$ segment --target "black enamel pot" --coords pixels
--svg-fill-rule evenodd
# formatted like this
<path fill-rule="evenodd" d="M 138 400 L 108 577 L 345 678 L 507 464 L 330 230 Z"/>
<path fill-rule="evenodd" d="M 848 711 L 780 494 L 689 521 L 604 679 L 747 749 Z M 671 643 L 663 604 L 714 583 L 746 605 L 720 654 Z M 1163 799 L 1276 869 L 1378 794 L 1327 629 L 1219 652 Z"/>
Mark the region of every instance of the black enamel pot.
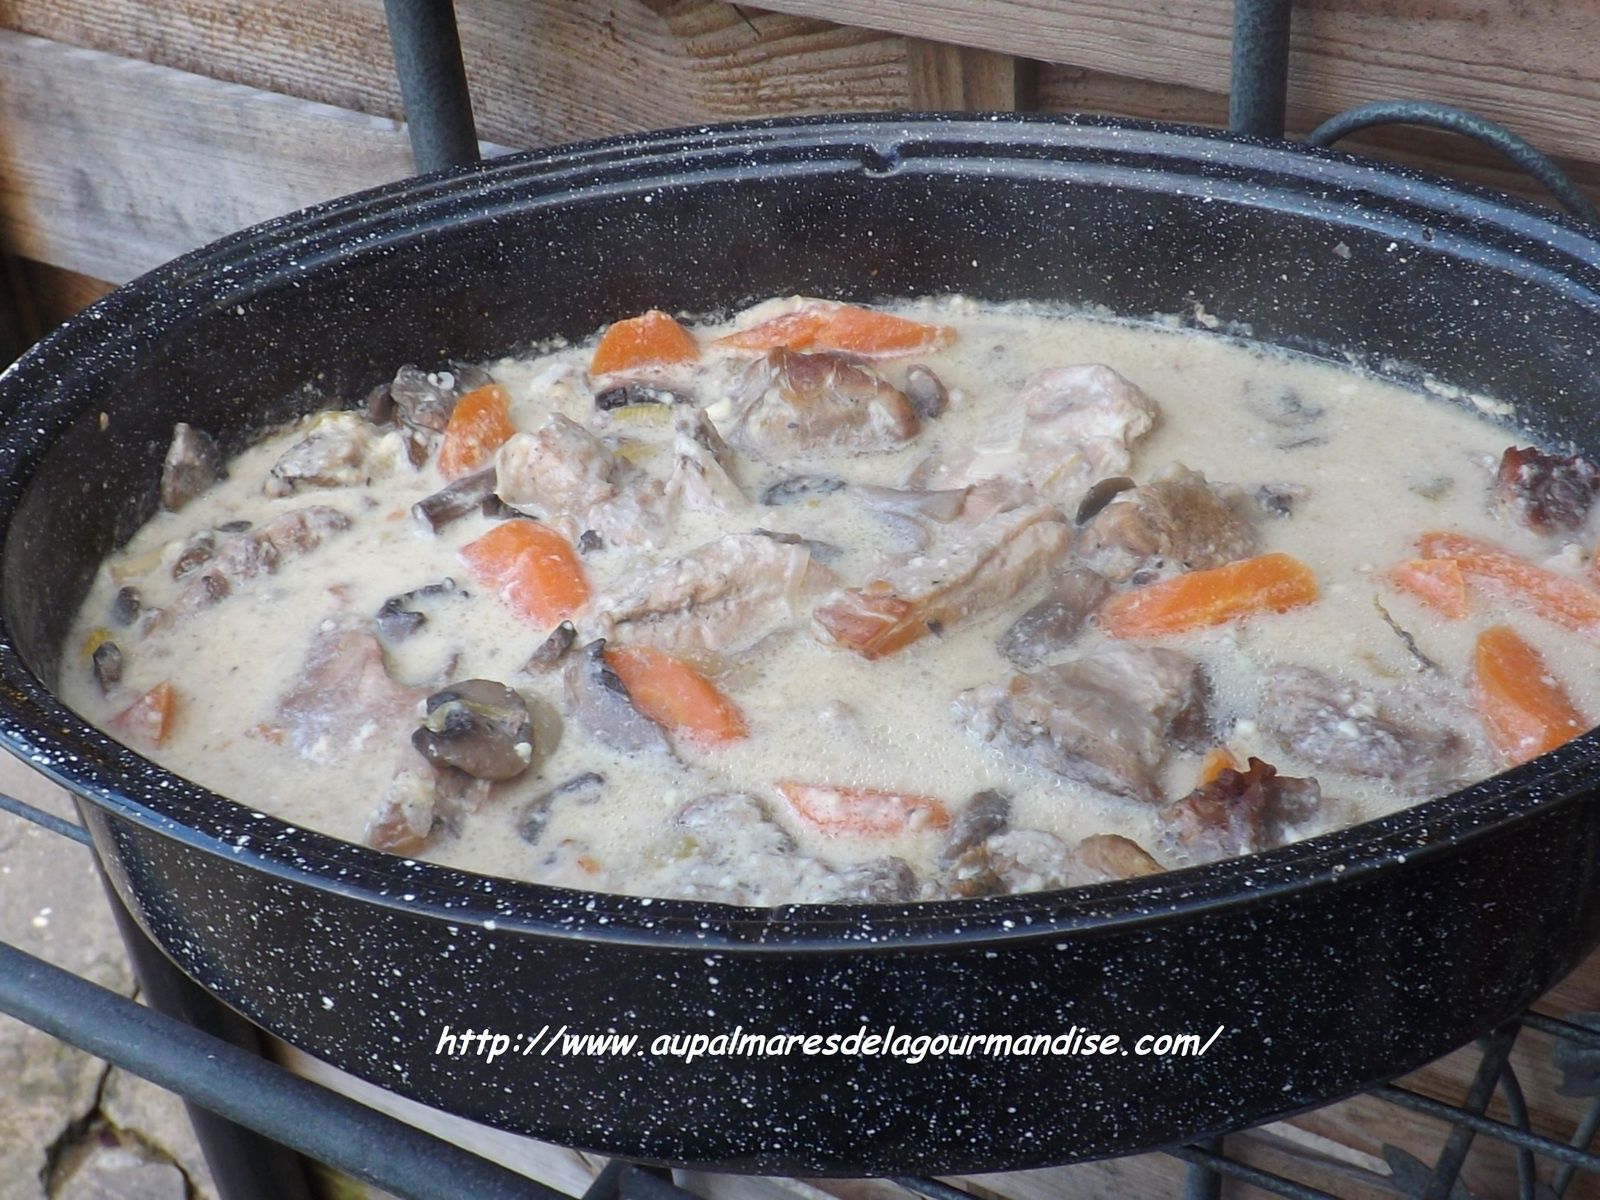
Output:
<path fill-rule="evenodd" d="M 277 822 L 174 777 L 91 729 L 53 698 L 60 644 L 97 561 L 152 512 L 163 447 L 180 418 L 220 434 L 229 449 L 328 394 L 356 398 L 402 363 L 487 359 L 648 307 L 706 311 L 792 291 L 860 300 L 950 290 L 985 298 L 1063 299 L 1127 315 L 1204 311 L 1259 340 L 1514 399 L 1526 427 L 1600 453 L 1590 405 L 1600 390 L 1600 245 L 1575 226 L 1528 206 L 1340 155 L 1183 129 L 1095 120 L 914 118 L 767 123 L 657 135 L 513 157 L 340 200 L 229 238 L 124 287 L 56 333 L 0 379 L 0 738 L 75 793 L 113 883 L 149 933 L 185 971 L 263 1028 L 392 1091 L 507 1130 L 633 1158 L 763 1172 L 868 1175 L 1022 1168 L 1167 1144 L 1315 1105 L 1424 1063 L 1514 1014 L 1597 943 L 1598 738 L 1592 733 L 1525 767 L 1387 819 L 1245 860 L 1068 892 L 916 906 L 756 910 L 579 893 L 480 877 L 382 855 Z M 852 1033 L 1117 1033 L 1128 1050 L 1140 1035 L 1223 1029 L 1203 1057 L 1055 1054 L 930 1057 L 832 1055 L 678 1058 L 648 1052 L 658 1033 Z M 436 1053 L 444 1030 L 620 1032 L 641 1036 L 631 1056 L 506 1053 L 495 1060 Z M 1403 413 L 1373 438 L 1406 437 Z"/>

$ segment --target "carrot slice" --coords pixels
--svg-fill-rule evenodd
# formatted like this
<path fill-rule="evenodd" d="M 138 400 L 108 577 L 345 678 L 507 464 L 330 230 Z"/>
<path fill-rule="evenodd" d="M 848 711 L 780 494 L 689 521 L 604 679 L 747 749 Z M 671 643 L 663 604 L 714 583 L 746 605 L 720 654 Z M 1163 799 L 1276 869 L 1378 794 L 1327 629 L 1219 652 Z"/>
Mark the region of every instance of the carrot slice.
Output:
<path fill-rule="evenodd" d="M 1197 787 L 1203 787 L 1215 781 L 1224 770 L 1243 771 L 1243 767 L 1226 746 L 1216 746 L 1207 752 L 1203 760 L 1198 774 Z"/>
<path fill-rule="evenodd" d="M 1387 578 L 1394 587 L 1413 596 L 1429 608 L 1451 619 L 1459 619 L 1467 615 L 1466 581 L 1459 563 L 1453 559 L 1412 559 L 1399 563 L 1390 569 Z"/>
<path fill-rule="evenodd" d="M 691 334 L 666 312 L 651 310 L 639 316 L 615 322 L 607 328 L 596 348 L 589 366 L 589 375 L 595 376 L 643 367 L 695 361 L 699 356 L 698 346 Z"/>
<path fill-rule="evenodd" d="M 748 329 L 729 334 L 715 340 L 713 344 L 730 348 L 762 351 L 781 348 L 793 351 L 808 349 L 813 345 L 823 321 L 822 309 L 813 307 L 801 309 L 772 318 Z"/>
<path fill-rule="evenodd" d="M 176 692 L 168 681 L 161 681 L 112 718 L 110 724 L 115 731 L 134 741 L 151 746 L 161 746 L 169 736 L 176 709 Z"/>
<path fill-rule="evenodd" d="M 501 600 L 516 612 L 545 629 L 555 625 L 586 606 L 590 592 L 573 548 L 559 533 L 530 519 L 513 519 L 501 523 L 484 536 L 462 548 L 459 556 L 481 583 L 496 589 Z"/>
<path fill-rule="evenodd" d="M 1600 638 L 1600 591 L 1529 561 L 1488 540 L 1455 533 L 1431 532 L 1420 535 L 1417 545 L 1425 559 L 1453 559 L 1470 584 L 1482 590 L 1517 601 L 1539 617 L 1568 629 Z"/>
<path fill-rule="evenodd" d="M 1582 733 L 1586 727 L 1560 683 L 1554 678 L 1540 654 L 1509 627 L 1497 626 L 1484 630 L 1477 638 L 1473 660 L 1473 691 L 1478 710 L 1494 746 L 1513 764 L 1525 763 Z"/>
<path fill-rule="evenodd" d="M 499 385 L 489 384 L 471 391 L 460 397 L 451 415 L 440 446 L 438 465 L 445 477 L 453 479 L 478 467 L 516 432 L 508 414 L 509 397 Z"/>
<path fill-rule="evenodd" d="M 636 708 L 651 720 L 677 734 L 681 734 L 702 745 L 717 745 L 746 737 L 746 724 L 739 708 L 687 662 L 649 646 L 629 646 L 606 650 L 604 659 L 624 685 Z"/>
<path fill-rule="evenodd" d="M 1267 612 L 1282 612 L 1314 602 L 1319 596 L 1315 580 L 1307 566 L 1285 553 L 1273 553 L 1204 570 L 1196 570 L 1110 599 L 1101 609 L 1097 621 L 1112 637 L 1127 638 L 1161 636 L 1234 621 Z"/>
<path fill-rule="evenodd" d="M 812 348 L 872 356 L 893 356 L 935 349 L 948 344 L 955 337 L 951 327 L 918 322 L 865 307 L 843 304 L 814 304 L 774 317 L 753 327 L 719 338 L 715 344 L 736 349 L 754 350 L 787 349 L 792 351 Z"/>
<path fill-rule="evenodd" d="M 828 835 L 889 836 L 925 829 L 940 829 L 949 825 L 950 815 L 941 801 L 926 795 L 781 781 L 774 785 L 798 817 L 819 831 Z"/>

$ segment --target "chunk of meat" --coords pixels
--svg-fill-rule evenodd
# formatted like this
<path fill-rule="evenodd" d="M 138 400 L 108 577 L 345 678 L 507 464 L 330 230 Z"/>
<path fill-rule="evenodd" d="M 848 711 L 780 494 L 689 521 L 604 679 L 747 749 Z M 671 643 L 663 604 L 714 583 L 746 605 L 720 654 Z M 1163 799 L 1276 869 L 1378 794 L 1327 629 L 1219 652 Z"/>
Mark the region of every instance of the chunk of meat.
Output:
<path fill-rule="evenodd" d="M 633 877 L 648 884 L 640 889 L 649 895 L 747 905 L 783 903 L 876 903 L 913 899 L 919 883 L 904 860 L 888 857 L 836 868 L 800 851 L 759 800 L 739 792 L 698 797 L 679 808 L 660 841 L 646 850 Z"/>
<path fill-rule="evenodd" d="M 622 681 L 606 660 L 604 639 L 594 639 L 574 655 L 570 655 L 564 670 L 564 686 L 570 710 L 579 723 L 600 742 L 622 752 L 656 751 L 671 752 L 662 728 L 640 712 Z"/>
<path fill-rule="evenodd" d="M 836 590 L 814 610 L 814 634 L 822 641 L 850 649 L 871 660 L 894 653 L 931 632 L 939 632 L 1004 605 L 1061 557 L 1070 542 L 1070 532 L 1057 509 L 1035 503 L 1022 503 L 972 522 L 951 523 L 947 537 L 862 587 Z"/>
<path fill-rule="evenodd" d="M 1116 583 L 1138 575 L 1144 583 L 1171 574 L 1216 567 L 1257 554 L 1260 545 L 1256 530 L 1242 512 L 1200 473 L 1175 463 L 1151 480 L 1115 497 L 1084 529 L 1076 553 L 1085 563 Z"/>
<path fill-rule="evenodd" d="M 634 546 L 652 544 L 664 531 L 666 515 L 665 494 L 662 483 L 617 456 L 589 430 L 557 412 L 536 433 L 517 433 L 502 446 L 496 459 L 498 497 L 509 505 L 542 519 L 571 518 L 581 528 L 594 528 L 612 544 Z"/>
<path fill-rule="evenodd" d="M 1084 871 L 1092 877 L 1090 883 L 1143 877 L 1160 873 L 1163 869 L 1159 862 L 1133 840 L 1116 834 L 1097 834 L 1083 839 L 1075 849 L 1075 854 Z"/>
<path fill-rule="evenodd" d="M 1068 888 L 1159 873 L 1162 866 L 1132 840 L 1116 835 L 1094 835 L 1071 847 L 1051 833 L 1033 828 L 1001 831 L 973 845 L 949 862 L 940 862 L 940 873 L 924 898 L 966 898 Z"/>
<path fill-rule="evenodd" d="M 461 549 L 459 556 L 479 581 L 495 590 L 502 602 L 518 614 L 546 629 L 580 611 L 589 603 L 590 593 L 582 568 L 570 543 L 554 530 L 533 520 L 517 519 L 504 522 Z"/>
<path fill-rule="evenodd" d="M 1521 448 L 1511 446 L 1504 451 L 1494 483 L 1494 498 L 1497 511 L 1502 517 L 1540 533 L 1572 532 L 1584 525 L 1600 488 L 1600 469 L 1580 456 L 1549 454 L 1533 447 Z"/>
<path fill-rule="evenodd" d="M 767 350 L 781 348 L 793 351 L 812 349 L 840 351 L 864 357 L 900 355 L 941 348 L 955 338 L 952 327 L 922 323 L 860 306 L 820 301 L 809 301 L 801 307 L 717 339 L 716 346 L 736 350 Z"/>
<path fill-rule="evenodd" d="M 1302 827 L 1314 817 L 1322 798 L 1318 781 L 1280 776 L 1274 767 L 1253 756 L 1244 772 L 1227 766 L 1187 795 L 1163 808 L 1158 816 L 1166 846 L 1182 861 L 1193 864 L 1218 861 L 1285 845 L 1304 833 Z"/>
<path fill-rule="evenodd" d="M 1171 745 L 1193 744 L 1203 738 L 1207 720 L 1208 689 L 1199 665 L 1185 655 L 1162 648 L 1113 645 L 1060 664 L 961 692 L 954 703 L 958 720 L 974 738 L 1030 766 L 1069 778 L 1110 794 L 1152 804 L 1161 800 L 1158 771 Z"/>
<path fill-rule="evenodd" d="M 698 345 L 691 334 L 670 315 L 659 310 L 651 310 L 639 316 L 612 323 L 598 342 L 588 369 L 591 376 L 692 362 L 699 357 Z"/>
<path fill-rule="evenodd" d="M 829 576 L 825 569 L 813 563 L 808 546 L 749 533 L 727 535 L 656 567 L 647 568 L 595 603 L 595 626 L 622 641 L 653 646 L 713 671 L 724 665 L 727 656 L 745 652 L 772 635 L 791 627 L 801 618 L 803 598 Z"/>
<path fill-rule="evenodd" d="M 161 506 L 171 511 L 177 511 L 213 485 L 220 476 L 222 465 L 220 451 L 210 435 L 183 422 L 175 424 L 173 437 L 165 456 L 160 486 Z"/>
<path fill-rule="evenodd" d="M 1110 593 L 1110 585 L 1102 575 L 1086 567 L 1069 567 L 1053 577 L 1045 597 L 1022 614 L 998 639 L 997 647 L 1003 656 L 1020 668 L 1031 669 L 1049 655 L 1062 651 L 1072 644 L 1089 618 Z"/>
<path fill-rule="evenodd" d="M 297 676 L 276 704 L 275 723 L 295 752 L 316 762 L 333 762 L 359 752 L 371 741 L 403 745 L 411 734 L 427 692 L 401 683 L 391 676 L 381 643 L 366 622 L 331 617 L 320 624 L 313 636 Z"/>
<path fill-rule="evenodd" d="M 150 630 L 164 629 L 220 601 L 239 587 L 263 575 L 273 574 L 286 562 L 312 552 L 333 535 L 350 529 L 351 519 L 337 509 L 321 505 L 314 505 L 281 514 L 263 526 L 231 536 L 218 543 L 208 564 L 191 576 L 174 601 L 151 619 Z"/>
<path fill-rule="evenodd" d="M 1512 764 L 1524 763 L 1571 740 L 1589 727 L 1579 714 L 1558 677 L 1550 669 L 1541 655 L 1509 627 L 1497 626 L 1482 631 L 1476 640 L 1472 665 L 1473 695 L 1480 715 L 1496 749 Z"/>
<path fill-rule="evenodd" d="M 673 408 L 674 436 L 674 468 L 666 486 L 667 500 L 680 503 L 689 510 L 728 513 L 749 507 L 750 501 L 736 480 L 733 456 L 706 413 L 691 405 L 680 405 Z"/>
<path fill-rule="evenodd" d="M 1096 618 L 1103 629 L 1115 638 L 1144 638 L 1166 636 L 1237 621 L 1268 613 L 1280 613 L 1315 602 L 1319 595 L 1315 579 L 1304 564 L 1286 554 L 1274 553 L 1176 576 L 1112 598 L 1104 604 Z"/>
<path fill-rule="evenodd" d="M 1391 781 L 1409 792 L 1431 791 L 1461 783 L 1468 774 L 1474 744 L 1461 728 L 1439 723 L 1440 713 L 1451 713 L 1460 705 L 1447 697 L 1420 693 L 1414 698 L 1395 693 L 1382 694 L 1306 666 L 1283 666 L 1269 673 L 1257 722 L 1288 753 L 1312 765 L 1362 777 Z"/>
<path fill-rule="evenodd" d="M 937 798 L 920 794 L 789 781 L 780 781 L 774 785 L 798 819 L 814 829 L 829 836 L 852 837 L 898 836 L 923 830 L 944 828 L 951 821 L 948 812 Z"/>
<path fill-rule="evenodd" d="M 916 437 L 922 424 L 906 396 L 865 366 L 844 355 L 832 353 L 803 354 L 778 349 L 751 363 L 735 387 L 734 408 L 727 434 L 730 443 L 760 459 L 779 463 L 820 454 L 881 452 L 897 449 Z"/>
<path fill-rule="evenodd" d="M 1033 376 L 1019 392 L 1015 404 L 1016 415 L 971 447 L 934 456 L 916 468 L 910 482 L 926 488 L 958 487 L 993 478 L 1021 479 L 1031 484 L 1041 496 L 1068 512 L 1075 512 L 1096 481 L 1128 473 L 1134 444 L 1154 427 L 1159 408 L 1142 390 L 1106 365 L 1085 364 L 1048 369 Z"/>
<path fill-rule="evenodd" d="M 411 855 L 423 851 L 441 835 L 457 831 L 464 815 L 477 811 L 488 794 L 489 781 L 474 779 L 450 767 L 436 767 L 409 747 L 368 817 L 362 838 L 368 846 L 391 853 Z"/>
<path fill-rule="evenodd" d="M 272 466 L 263 485 L 264 494 L 275 497 L 284 497 L 303 490 L 354 486 L 366 482 L 371 476 L 368 461 L 376 431 L 363 416 L 350 412 L 321 413 L 305 422 L 306 433 L 285 451 Z"/>

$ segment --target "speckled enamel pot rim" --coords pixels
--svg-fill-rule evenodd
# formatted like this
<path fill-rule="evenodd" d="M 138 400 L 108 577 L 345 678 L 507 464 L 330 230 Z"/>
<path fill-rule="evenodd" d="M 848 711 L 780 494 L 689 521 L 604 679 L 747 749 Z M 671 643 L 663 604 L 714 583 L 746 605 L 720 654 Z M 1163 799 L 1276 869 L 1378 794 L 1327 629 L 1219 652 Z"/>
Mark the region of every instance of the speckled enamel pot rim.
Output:
<path fill-rule="evenodd" d="M 517 155 L 359 193 L 254 227 L 176 260 L 119 289 L 50 336 L 0 377 L 0 559 L 18 506 L 44 454 L 75 418 L 104 407 L 119 374 L 189 315 L 247 303 L 255 291 L 326 268 L 356 250 L 403 240 L 420 227 L 491 217 L 498 208 L 562 204 L 581 194 L 648 192 L 735 174 L 838 168 L 842 161 L 869 175 L 887 175 L 935 163 L 998 177 L 1039 172 L 1186 192 L 1198 201 L 1268 206 L 1378 232 L 1437 251 L 1458 245 L 1474 259 L 1586 299 L 1600 294 L 1600 242 L 1574 222 L 1486 191 L 1335 153 L 1176 126 L 1076 117 L 962 118 L 893 114 L 760 122 L 653 133 Z M 1053 892 L 912 905 L 834 905 L 761 909 L 590 893 L 484 876 L 386 855 L 267 817 L 179 777 L 104 736 L 61 705 L 23 661 L 8 625 L 0 618 L 0 745 L 79 795 L 128 821 L 271 875 L 414 913 L 548 936 L 656 946 L 724 947 L 748 952 L 836 951 L 1000 942 L 1096 931 L 1243 905 L 1310 888 L 1337 890 L 1377 871 L 1433 856 L 1594 792 L 1600 779 L 1600 732 L 1591 732 L 1531 764 L 1391 816 L 1259 855 L 1138 880 Z"/>

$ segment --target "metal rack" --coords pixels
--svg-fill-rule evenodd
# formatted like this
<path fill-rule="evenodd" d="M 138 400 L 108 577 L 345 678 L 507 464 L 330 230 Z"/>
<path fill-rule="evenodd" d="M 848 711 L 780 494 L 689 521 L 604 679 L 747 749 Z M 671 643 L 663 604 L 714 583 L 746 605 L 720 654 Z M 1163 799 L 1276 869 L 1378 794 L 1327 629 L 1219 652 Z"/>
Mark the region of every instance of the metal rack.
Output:
<path fill-rule="evenodd" d="M 275 1066 L 262 1056 L 258 1031 L 183 975 L 145 935 L 108 885 L 107 895 L 148 1006 L 136 1003 L 0 941 L 0 1011 L 183 1096 L 223 1200 L 311 1200 L 302 1154 L 409 1200 L 577 1200 Z M 1456 1196 L 1461 1169 L 1478 1136 L 1504 1143 L 1515 1151 L 1520 1200 L 1550 1200 L 1565 1194 L 1579 1171 L 1600 1174 L 1600 1156 L 1589 1149 L 1600 1126 L 1600 1085 L 1567 1142 L 1536 1133 L 1509 1055 L 1524 1029 L 1554 1037 L 1558 1056 L 1591 1056 L 1600 1077 L 1600 1028 L 1527 1011 L 1481 1041 L 1479 1065 L 1465 1098 L 1453 1105 L 1390 1083 L 1367 1094 L 1451 1127 L 1436 1160 L 1403 1185 L 1427 1200 Z M 425 172 L 475 162 L 479 151 L 451 0 L 384 0 L 417 169 Z M 1237 133 L 1283 137 L 1292 0 L 1236 0 L 1229 126 Z M 1470 113 L 1438 104 L 1395 102 L 1364 106 L 1334 118 L 1309 135 L 1308 142 L 1322 147 L 1369 125 L 1399 122 L 1450 129 L 1497 149 L 1536 178 L 1577 217 L 1600 225 L 1600 212 L 1547 158 L 1509 131 Z M 1232 1158 L 1226 1137 L 1165 1150 L 1186 1164 L 1184 1200 L 1216 1199 L 1228 1178 L 1292 1200 L 1339 1200 L 1331 1193 Z M 599 1173 L 581 1200 L 693 1200 L 665 1172 L 614 1159 Z M 0 794 L 0 808 L 89 847 L 90 838 L 81 826 Z M 972 1200 L 971 1193 L 929 1177 L 899 1177 L 892 1181 L 929 1200 Z M 1550 1183 L 1537 1184 L 1534 1170 L 1540 1157 L 1559 1165 Z M 1496 1093 L 1504 1099 L 1509 1122 L 1485 1115 Z"/>

